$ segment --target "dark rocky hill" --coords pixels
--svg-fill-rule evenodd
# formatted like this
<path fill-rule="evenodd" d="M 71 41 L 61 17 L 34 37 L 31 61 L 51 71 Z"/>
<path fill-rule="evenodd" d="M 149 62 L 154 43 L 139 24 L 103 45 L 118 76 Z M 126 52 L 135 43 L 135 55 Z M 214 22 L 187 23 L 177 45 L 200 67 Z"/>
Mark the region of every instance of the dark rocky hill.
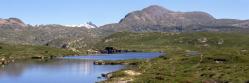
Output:
<path fill-rule="evenodd" d="M 248 21 L 244 20 L 228 19 L 217 19 L 215 18 L 211 15 L 207 13 L 198 11 L 190 12 L 177 12 L 155 5 L 153 5 L 148 7 L 141 10 L 135 11 L 128 14 L 118 23 L 110 24 L 102 26 L 101 27 L 102 30 L 110 32 L 130 31 L 139 32 L 182 32 L 193 31 L 191 32 L 200 31 L 225 31 L 234 30 L 229 28 L 225 30 L 224 29 L 224 28 L 221 29 L 216 27 L 230 27 L 235 28 L 235 27 L 239 29 L 242 28 L 249 28 L 247 25 L 248 25 Z M 198 29 L 200 30 L 195 30 Z"/>
<path fill-rule="evenodd" d="M 0 29 L 21 29 L 27 26 L 26 25 L 22 20 L 21 20 L 17 18 L 13 18 L 3 19 L 0 18 Z"/>

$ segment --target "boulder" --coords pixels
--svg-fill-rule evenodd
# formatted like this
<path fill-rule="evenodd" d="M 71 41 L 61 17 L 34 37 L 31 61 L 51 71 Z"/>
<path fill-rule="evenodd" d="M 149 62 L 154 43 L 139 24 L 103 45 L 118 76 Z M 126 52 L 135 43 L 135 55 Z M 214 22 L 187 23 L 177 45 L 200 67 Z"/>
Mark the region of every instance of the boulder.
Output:
<path fill-rule="evenodd" d="M 94 61 L 94 63 L 92 64 L 97 65 L 105 65 L 105 62 L 102 60 L 97 60 L 99 61 Z"/>
<path fill-rule="evenodd" d="M 126 70 L 124 71 L 127 75 L 134 76 L 141 75 L 141 73 L 131 70 Z"/>
<path fill-rule="evenodd" d="M 111 73 L 106 73 L 108 74 L 101 74 L 102 77 L 109 79 L 113 76 Z"/>

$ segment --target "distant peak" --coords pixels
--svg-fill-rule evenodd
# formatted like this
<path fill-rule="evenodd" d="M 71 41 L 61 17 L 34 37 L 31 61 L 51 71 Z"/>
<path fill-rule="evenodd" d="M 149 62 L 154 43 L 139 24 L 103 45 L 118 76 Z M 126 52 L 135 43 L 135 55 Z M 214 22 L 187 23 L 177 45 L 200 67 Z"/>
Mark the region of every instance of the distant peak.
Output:
<path fill-rule="evenodd" d="M 12 18 L 5 19 L 6 21 L 16 23 L 24 24 L 25 23 L 21 20 L 20 19 L 11 17 Z"/>
<path fill-rule="evenodd" d="M 86 22 L 88 23 L 83 24 L 69 25 L 65 25 L 63 26 L 72 27 L 84 27 L 89 29 L 92 28 L 97 28 L 99 26 L 97 26 L 91 22 Z"/>
<path fill-rule="evenodd" d="M 17 18 L 10 18 L 4 19 L 0 18 L 0 25 L 3 24 L 16 24 L 24 26 L 25 24 L 23 21 Z"/>
<path fill-rule="evenodd" d="M 148 7 L 146 8 L 160 8 L 164 9 L 164 7 L 157 5 L 151 5 Z"/>
<path fill-rule="evenodd" d="M 97 28 L 98 26 L 91 22 L 87 22 L 88 25 L 92 26 L 92 28 Z"/>
<path fill-rule="evenodd" d="M 152 5 L 148 7 L 143 9 L 143 11 L 150 11 L 148 12 L 153 11 L 159 11 L 165 12 L 169 13 L 174 11 L 172 11 L 167 9 L 161 6 L 157 5 Z"/>

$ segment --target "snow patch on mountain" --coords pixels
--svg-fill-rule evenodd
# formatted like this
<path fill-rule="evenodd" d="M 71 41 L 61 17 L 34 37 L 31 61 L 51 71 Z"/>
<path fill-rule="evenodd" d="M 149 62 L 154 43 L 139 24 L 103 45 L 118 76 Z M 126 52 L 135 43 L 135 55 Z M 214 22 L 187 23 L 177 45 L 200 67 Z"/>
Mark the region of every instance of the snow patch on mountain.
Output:
<path fill-rule="evenodd" d="M 63 26 L 72 27 L 85 27 L 89 29 L 93 28 L 97 28 L 99 26 L 97 26 L 91 22 L 86 22 L 88 23 L 83 24 L 69 25 L 65 25 Z"/>

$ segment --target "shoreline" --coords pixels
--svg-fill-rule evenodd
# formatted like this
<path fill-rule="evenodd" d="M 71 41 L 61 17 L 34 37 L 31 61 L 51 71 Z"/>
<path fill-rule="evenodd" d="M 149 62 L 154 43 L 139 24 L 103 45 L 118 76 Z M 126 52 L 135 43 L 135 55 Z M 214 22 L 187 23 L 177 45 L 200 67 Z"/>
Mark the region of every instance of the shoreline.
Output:
<path fill-rule="evenodd" d="M 155 58 L 151 58 L 149 59 L 139 59 L 123 60 L 112 61 L 108 60 L 99 60 L 94 62 L 94 65 L 125 65 L 126 67 L 122 69 L 115 71 L 104 74 L 102 74 L 102 78 L 103 77 L 107 79 L 99 82 L 96 83 L 125 83 L 132 82 L 136 76 L 138 76 L 142 74 L 143 73 L 138 71 L 139 69 L 139 65 L 144 64 L 142 63 L 150 62 L 151 59 L 153 59 Z M 157 58 L 165 58 L 164 54 L 166 53 L 162 53 L 159 57 L 154 57 Z"/>

